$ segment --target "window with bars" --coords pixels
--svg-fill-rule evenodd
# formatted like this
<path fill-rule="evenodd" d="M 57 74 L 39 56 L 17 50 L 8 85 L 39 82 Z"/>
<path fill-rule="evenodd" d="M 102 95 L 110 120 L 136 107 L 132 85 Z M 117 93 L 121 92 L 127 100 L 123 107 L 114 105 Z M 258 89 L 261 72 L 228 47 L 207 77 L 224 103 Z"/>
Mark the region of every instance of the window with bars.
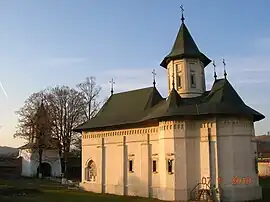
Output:
<path fill-rule="evenodd" d="M 167 162 L 167 169 L 169 174 L 173 174 L 173 159 L 168 159 Z"/>
<path fill-rule="evenodd" d="M 152 171 L 153 173 L 157 173 L 157 160 L 153 160 L 152 163 Z"/>
<path fill-rule="evenodd" d="M 128 169 L 129 167 L 129 172 L 134 172 L 133 159 L 129 159 L 129 164 Z"/>

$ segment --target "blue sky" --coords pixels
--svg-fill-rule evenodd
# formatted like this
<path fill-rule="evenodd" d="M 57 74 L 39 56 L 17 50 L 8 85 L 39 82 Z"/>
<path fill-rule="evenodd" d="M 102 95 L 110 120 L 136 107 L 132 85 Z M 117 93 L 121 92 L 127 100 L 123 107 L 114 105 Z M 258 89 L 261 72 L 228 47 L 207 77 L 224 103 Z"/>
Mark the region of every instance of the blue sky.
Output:
<path fill-rule="evenodd" d="M 80 0 L 76 1 L 68 0 L 55 0 L 37 1 L 33 0 L 15 1 L 8 1 L 0 0 L 0 80 L 3 85 L 8 96 L 0 89 L 0 126 L 0 145 L 18 146 L 24 143 L 20 139 L 13 139 L 17 118 L 14 112 L 20 108 L 29 95 L 46 87 L 62 84 L 73 87 L 87 76 L 95 76 L 98 84 L 102 86 L 101 98 L 109 95 L 110 91 L 108 81 L 113 77 L 116 81 L 115 92 L 150 86 L 152 82 L 151 70 L 155 67 L 157 74 L 157 85 L 163 96 L 167 95 L 166 71 L 159 65 L 164 56 L 170 51 L 180 25 L 180 4 L 184 5 L 185 10 L 186 24 L 201 51 L 211 59 L 216 60 L 219 76 L 222 77 L 222 58 L 226 59 L 229 80 L 247 104 L 266 115 L 266 119 L 256 124 L 256 134 L 262 134 L 270 130 L 268 126 L 270 111 L 269 107 L 270 71 L 269 63 L 270 43 L 269 12 L 270 2 L 266 0 L 261 0 L 259 4 L 251 1 L 236 1 L 232 0 L 222 1 L 211 0 L 207 1 L 187 1 L 172 0 L 168 1 L 144 0 L 129 1 L 123 0 Z M 211 88 L 213 69 L 210 64 L 206 69 L 207 81 L 207 87 Z"/>

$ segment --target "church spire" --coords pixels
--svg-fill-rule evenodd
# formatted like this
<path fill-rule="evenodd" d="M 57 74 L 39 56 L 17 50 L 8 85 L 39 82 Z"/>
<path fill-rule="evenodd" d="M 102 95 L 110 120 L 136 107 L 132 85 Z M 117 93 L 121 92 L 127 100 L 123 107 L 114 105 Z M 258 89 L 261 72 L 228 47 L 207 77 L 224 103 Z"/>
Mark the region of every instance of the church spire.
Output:
<path fill-rule="evenodd" d="M 211 61 L 211 60 L 202 53 L 201 53 L 191 35 L 188 30 L 188 29 L 185 24 L 184 21 L 185 20 L 183 12 L 184 12 L 183 6 L 180 6 L 182 13 L 181 21 L 182 21 L 180 28 L 171 51 L 163 60 L 160 65 L 165 68 L 167 68 L 168 63 L 173 60 L 178 59 L 189 58 L 193 58 L 198 59 L 203 63 L 204 67 L 208 65 Z"/>

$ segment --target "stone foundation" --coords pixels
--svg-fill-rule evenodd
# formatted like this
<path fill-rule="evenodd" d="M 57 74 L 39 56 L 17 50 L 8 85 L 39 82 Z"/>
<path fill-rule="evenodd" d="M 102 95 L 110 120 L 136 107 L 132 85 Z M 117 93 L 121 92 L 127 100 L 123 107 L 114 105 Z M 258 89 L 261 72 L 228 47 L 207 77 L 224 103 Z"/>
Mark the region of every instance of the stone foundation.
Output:
<path fill-rule="evenodd" d="M 149 190 L 148 188 L 143 186 L 138 186 L 130 185 L 125 187 L 127 195 L 132 196 L 147 197 L 154 198 L 162 200 L 171 201 L 182 200 L 187 201 L 188 199 L 188 191 L 186 190 L 172 189 L 168 188 L 154 187 L 149 187 Z M 97 183 L 85 182 L 84 183 L 80 183 L 80 186 L 83 190 L 92 192 L 101 193 L 102 193 L 102 185 Z M 124 192 L 124 186 L 120 185 L 106 185 L 105 188 L 105 193 L 113 194 L 118 195 L 125 195 Z"/>
<path fill-rule="evenodd" d="M 229 202 L 244 201 L 248 201 L 260 199 L 262 198 L 262 190 L 260 186 L 253 186 L 251 185 L 247 187 L 226 187 L 222 189 L 221 189 L 220 193 L 221 199 L 223 202 Z"/>

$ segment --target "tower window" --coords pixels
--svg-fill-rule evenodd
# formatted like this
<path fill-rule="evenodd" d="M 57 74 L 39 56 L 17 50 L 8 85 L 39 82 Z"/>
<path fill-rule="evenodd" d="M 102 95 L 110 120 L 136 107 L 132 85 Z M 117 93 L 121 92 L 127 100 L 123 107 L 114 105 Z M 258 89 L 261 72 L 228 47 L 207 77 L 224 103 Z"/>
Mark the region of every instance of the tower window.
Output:
<path fill-rule="evenodd" d="M 131 158 L 129 161 L 129 172 L 134 172 L 134 171 L 133 168 L 134 170 L 133 165 L 133 160 Z"/>
<path fill-rule="evenodd" d="M 196 80 L 195 73 L 196 72 L 192 71 L 190 73 L 190 78 L 191 86 L 192 88 L 196 88 Z"/>
<path fill-rule="evenodd" d="M 181 82 L 181 76 L 179 74 L 177 77 L 177 88 L 181 88 L 182 87 Z"/>

